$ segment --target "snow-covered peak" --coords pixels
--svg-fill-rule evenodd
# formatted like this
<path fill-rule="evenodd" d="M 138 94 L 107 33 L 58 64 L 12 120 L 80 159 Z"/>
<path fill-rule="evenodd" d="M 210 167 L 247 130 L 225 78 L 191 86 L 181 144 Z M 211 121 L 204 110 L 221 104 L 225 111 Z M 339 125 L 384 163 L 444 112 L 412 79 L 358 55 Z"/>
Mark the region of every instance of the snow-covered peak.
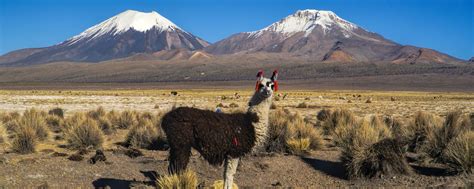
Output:
<path fill-rule="evenodd" d="M 299 32 L 304 32 L 307 36 L 317 26 L 322 27 L 323 31 L 326 32 L 332 29 L 332 26 L 337 25 L 341 27 L 345 36 L 348 37 L 357 26 L 337 16 L 334 12 L 330 11 L 308 9 L 306 10 L 300 10 L 293 14 L 288 16 L 280 21 L 274 23 L 267 27 L 257 31 L 249 32 L 252 36 L 258 36 L 267 31 L 277 32 L 289 35 Z"/>
<path fill-rule="evenodd" d="M 169 20 L 161 15 L 154 11 L 147 13 L 131 10 L 127 10 L 100 23 L 86 30 L 80 34 L 71 38 L 67 43 L 72 44 L 82 39 L 90 39 L 106 34 L 110 34 L 114 35 L 122 33 L 127 31 L 131 29 L 142 32 L 145 32 L 153 28 L 155 28 L 161 31 L 173 31 L 176 29 L 182 30 Z"/>

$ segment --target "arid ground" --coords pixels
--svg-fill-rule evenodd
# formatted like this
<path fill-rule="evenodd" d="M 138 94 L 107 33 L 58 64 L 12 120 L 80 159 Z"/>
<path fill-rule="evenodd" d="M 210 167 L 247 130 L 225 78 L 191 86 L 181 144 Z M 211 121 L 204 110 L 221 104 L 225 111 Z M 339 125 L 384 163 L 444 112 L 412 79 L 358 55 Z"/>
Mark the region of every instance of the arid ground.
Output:
<path fill-rule="evenodd" d="M 12 152 L 8 144 L 0 144 L 0 187 L 12 188 L 37 187 L 107 187 L 116 188 L 139 187 L 152 187 L 155 179 L 167 172 L 167 150 L 142 150 L 143 156 L 132 158 L 124 154 L 127 150 L 121 145 L 128 131 L 124 129 L 120 129 L 106 137 L 103 147 L 107 161 L 89 164 L 88 159 L 94 155 L 93 151 L 84 155 L 84 160 L 72 161 L 67 158 L 77 152 L 64 147 L 65 141 L 52 137 L 39 144 L 35 153 L 22 155 Z M 237 172 L 235 182 L 241 187 L 307 187 L 311 188 L 328 187 L 473 187 L 474 178 L 473 174 L 452 174 L 447 171 L 445 165 L 434 163 L 424 163 L 410 162 L 415 174 L 350 180 L 347 176 L 339 157 L 341 151 L 331 144 L 331 137 L 325 137 L 323 149 L 301 156 L 282 153 L 251 155 L 243 158 Z M 17 112 L 21 113 L 27 109 L 34 108 L 47 111 L 57 107 L 65 109 L 66 116 L 102 107 L 106 110 L 132 110 L 155 113 L 169 110 L 174 106 L 187 106 L 213 110 L 219 105 L 226 112 L 245 109 L 252 91 L 237 89 L 218 90 L 214 89 L 185 89 L 181 90 L 161 89 L 110 89 L 106 90 L 92 89 L 76 90 L 64 89 L 47 89 L 37 90 L 33 88 L 18 90 L 0 90 L 0 110 L 6 112 Z M 371 115 L 388 115 L 399 118 L 407 122 L 420 110 L 444 117 L 450 111 L 459 110 L 467 114 L 474 113 L 474 95 L 472 91 L 462 92 L 426 92 L 351 90 L 300 90 L 293 89 L 277 91 L 278 100 L 274 101 L 276 108 L 288 109 L 291 113 L 298 112 L 310 122 L 316 124 L 317 120 L 316 115 L 322 108 L 346 108 L 359 117 Z M 202 186 L 208 186 L 216 180 L 222 179 L 222 167 L 209 166 L 196 151 L 191 158 L 190 169 L 196 172 Z M 296 108 L 302 103 L 306 104 L 301 108 Z M 172 95 L 171 91 L 176 91 L 178 95 Z"/>

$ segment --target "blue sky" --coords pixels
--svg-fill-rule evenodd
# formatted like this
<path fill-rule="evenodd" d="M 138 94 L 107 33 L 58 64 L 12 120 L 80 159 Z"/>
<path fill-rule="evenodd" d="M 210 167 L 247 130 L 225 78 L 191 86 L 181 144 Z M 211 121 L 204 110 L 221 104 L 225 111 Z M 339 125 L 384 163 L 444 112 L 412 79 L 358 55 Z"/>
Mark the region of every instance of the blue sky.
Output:
<path fill-rule="evenodd" d="M 341 17 L 370 31 L 378 33 L 389 39 L 404 45 L 412 45 L 434 49 L 462 59 L 467 59 L 474 56 L 474 0 L 198 0 L 193 1 L 189 0 L 0 0 L 0 55 L 21 48 L 50 46 L 59 43 L 108 18 L 129 9 L 147 12 L 156 11 L 169 19 L 182 28 L 210 42 L 215 42 L 235 33 L 260 29 L 300 9 L 310 9 L 331 10 Z"/>

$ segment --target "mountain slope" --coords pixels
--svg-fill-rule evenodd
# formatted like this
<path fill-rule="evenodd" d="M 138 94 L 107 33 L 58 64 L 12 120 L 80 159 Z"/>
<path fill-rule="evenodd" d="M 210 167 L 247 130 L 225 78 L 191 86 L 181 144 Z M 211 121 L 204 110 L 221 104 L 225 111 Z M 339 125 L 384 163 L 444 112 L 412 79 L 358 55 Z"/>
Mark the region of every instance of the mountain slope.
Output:
<path fill-rule="evenodd" d="M 9 65 L 28 65 L 59 61 L 80 61 L 95 62 L 119 58 L 127 57 L 137 53 L 151 53 L 163 50 L 182 49 L 193 50 L 200 49 L 208 45 L 207 42 L 183 30 L 167 19 L 156 12 L 146 13 L 136 11 L 128 10 L 104 21 L 69 39 L 57 45 L 45 48 L 41 51 L 13 61 L 0 62 Z"/>
<path fill-rule="evenodd" d="M 310 10 L 300 10 L 293 14 L 260 30 L 235 34 L 231 36 L 205 48 L 207 52 L 218 54 L 251 53 L 263 52 L 274 53 L 290 53 L 295 56 L 300 56 L 321 61 L 358 62 L 389 61 L 394 61 L 407 63 L 423 61 L 424 62 L 458 62 L 460 60 L 432 50 L 413 47 L 405 47 L 389 40 L 376 33 L 369 32 L 358 26 L 337 16 L 336 14 L 330 11 Z M 420 56 L 422 54 L 427 56 Z"/>

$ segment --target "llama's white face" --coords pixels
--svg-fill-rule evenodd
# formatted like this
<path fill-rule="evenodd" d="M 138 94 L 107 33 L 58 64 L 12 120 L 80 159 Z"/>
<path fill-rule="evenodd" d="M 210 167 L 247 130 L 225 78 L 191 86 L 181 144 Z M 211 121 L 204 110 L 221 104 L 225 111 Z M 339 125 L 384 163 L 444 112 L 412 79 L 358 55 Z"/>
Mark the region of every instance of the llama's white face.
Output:
<path fill-rule="evenodd" d="M 261 95 L 263 97 L 268 98 L 272 96 L 274 91 L 275 84 L 274 83 L 271 79 L 266 78 L 262 78 L 260 82 L 258 87 L 259 91 L 258 91 Z"/>
<path fill-rule="evenodd" d="M 263 73 L 261 70 L 257 75 L 257 79 L 256 90 L 259 94 L 260 96 L 264 98 L 268 98 L 272 96 L 274 92 L 278 90 L 277 77 L 277 73 L 276 69 L 273 73 L 272 77 L 270 79 L 268 78 L 263 77 Z"/>

